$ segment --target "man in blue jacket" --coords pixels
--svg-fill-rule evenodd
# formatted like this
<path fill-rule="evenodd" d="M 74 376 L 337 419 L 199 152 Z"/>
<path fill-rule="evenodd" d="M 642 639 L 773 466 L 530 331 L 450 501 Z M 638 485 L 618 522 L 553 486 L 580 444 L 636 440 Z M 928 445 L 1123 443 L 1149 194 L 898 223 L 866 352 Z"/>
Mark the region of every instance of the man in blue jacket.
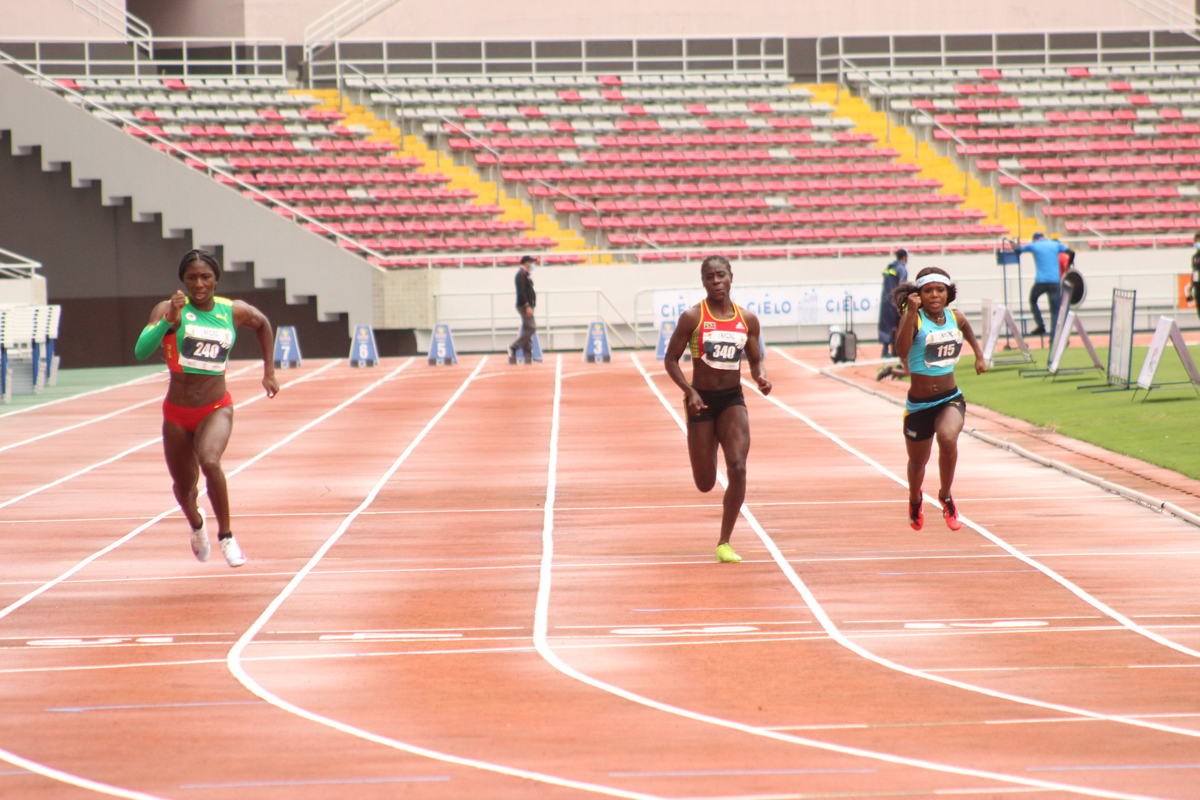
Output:
<path fill-rule="evenodd" d="M 1033 254 L 1035 265 L 1035 281 L 1030 292 L 1029 301 L 1036 326 L 1031 335 L 1044 335 L 1046 331 L 1042 315 L 1038 305 L 1038 299 L 1044 294 L 1048 295 L 1051 320 L 1051 340 L 1053 340 L 1061 298 L 1061 276 L 1059 254 L 1064 252 L 1073 257 L 1075 252 L 1068 248 L 1061 241 L 1046 238 L 1042 232 L 1033 233 L 1032 243 L 1014 249 L 1019 253 L 1029 252 Z"/>

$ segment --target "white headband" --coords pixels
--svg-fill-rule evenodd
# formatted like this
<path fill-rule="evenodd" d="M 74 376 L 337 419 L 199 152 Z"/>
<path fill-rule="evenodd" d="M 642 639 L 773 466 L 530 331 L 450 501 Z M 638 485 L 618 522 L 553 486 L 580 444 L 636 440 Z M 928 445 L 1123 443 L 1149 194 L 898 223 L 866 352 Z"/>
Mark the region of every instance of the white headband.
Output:
<path fill-rule="evenodd" d="M 949 277 L 941 273 L 930 273 L 916 280 L 916 287 L 919 289 L 930 283 L 941 283 L 950 286 L 954 284 Z"/>

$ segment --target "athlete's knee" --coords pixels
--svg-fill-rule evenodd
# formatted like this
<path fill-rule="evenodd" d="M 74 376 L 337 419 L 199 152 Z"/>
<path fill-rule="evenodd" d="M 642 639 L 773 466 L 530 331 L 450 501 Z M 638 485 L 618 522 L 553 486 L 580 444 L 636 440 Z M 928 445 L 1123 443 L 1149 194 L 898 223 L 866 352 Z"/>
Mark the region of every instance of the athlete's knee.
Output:
<path fill-rule="evenodd" d="M 199 466 L 206 478 L 211 480 L 212 478 L 223 475 L 220 459 L 220 455 L 212 455 L 200 453 L 197 458 Z"/>
<path fill-rule="evenodd" d="M 744 482 L 747 474 L 746 459 L 736 459 L 727 463 L 726 468 L 727 474 L 730 482 Z"/>
<path fill-rule="evenodd" d="M 715 473 L 702 475 L 694 474 L 693 476 L 695 485 L 698 490 L 706 493 L 710 491 L 714 488 L 716 481 Z"/>

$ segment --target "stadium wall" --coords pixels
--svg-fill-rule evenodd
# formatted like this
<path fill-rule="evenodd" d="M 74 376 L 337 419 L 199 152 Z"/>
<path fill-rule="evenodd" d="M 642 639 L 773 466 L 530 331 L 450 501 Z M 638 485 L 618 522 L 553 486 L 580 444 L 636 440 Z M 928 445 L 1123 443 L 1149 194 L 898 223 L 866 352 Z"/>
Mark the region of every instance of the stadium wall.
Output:
<path fill-rule="evenodd" d="M 1160 28 L 1163 22 L 1125 0 L 1058 0 L 1052 3 L 1022 0 L 993 3 L 965 3 L 960 0 L 857 0 L 852 4 L 835 0 L 805 0 L 802 4 L 773 0 L 743 0 L 734 7 L 726 0 L 610 0 L 604 3 L 556 2 L 516 0 L 498 4 L 489 0 L 461 0 L 451 5 L 407 0 L 398 3 L 351 34 L 358 39 L 455 39 L 520 40 L 553 38 L 710 37 L 737 35 L 768 35 L 800 38 L 866 33 L 943 32 Z M 330 0 L 129 0 L 128 9 L 150 23 L 157 36 L 213 36 L 240 35 L 256 38 L 283 38 L 290 44 L 302 43 L 304 27 L 337 4 Z M 1170 0 L 1187 11 L 1193 0 Z"/>
<path fill-rule="evenodd" d="M 36 2 L 26 2 L 22 0 L 3 0 L 0 4 L 0 33 L 6 38 L 64 39 L 73 38 L 106 39 L 114 37 L 114 31 L 100 22 L 92 15 L 74 6 L 71 0 L 40 0 Z M 122 10 L 126 7 L 125 0 L 110 0 L 112 5 Z"/>

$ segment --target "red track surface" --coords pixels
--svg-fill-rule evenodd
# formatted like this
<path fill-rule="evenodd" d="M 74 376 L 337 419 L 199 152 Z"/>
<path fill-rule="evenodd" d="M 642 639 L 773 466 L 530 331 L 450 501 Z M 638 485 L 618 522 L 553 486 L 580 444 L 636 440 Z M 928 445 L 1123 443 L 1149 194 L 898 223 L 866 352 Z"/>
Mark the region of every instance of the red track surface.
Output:
<path fill-rule="evenodd" d="M 955 495 L 969 526 L 952 534 L 930 503 L 924 532 L 907 528 L 899 410 L 885 400 L 815 373 L 822 350 L 793 349 L 768 358 L 775 394 L 749 397 L 752 431 L 748 512 L 733 536 L 743 564 L 713 563 L 720 495 L 695 492 L 676 415 L 681 401 L 652 356 L 618 354 L 611 365 L 583 365 L 574 354 L 528 368 L 491 357 L 440 369 L 398 359 L 371 370 L 324 362 L 282 373 L 291 382 L 276 399 L 240 406 L 227 458 L 236 530 L 251 561 L 239 570 L 191 560 L 183 519 L 174 507 L 157 437 L 164 380 L 152 380 L 0 419 L 0 758 L 0 796 L 38 799 L 96 795 L 173 798 L 545 798 L 593 796 L 677 798 L 932 797 L 1200 797 L 1200 643 L 1195 588 L 1200 582 L 1200 530 L 964 436 Z M 262 392 L 251 368 L 230 381 L 242 403 Z"/>

